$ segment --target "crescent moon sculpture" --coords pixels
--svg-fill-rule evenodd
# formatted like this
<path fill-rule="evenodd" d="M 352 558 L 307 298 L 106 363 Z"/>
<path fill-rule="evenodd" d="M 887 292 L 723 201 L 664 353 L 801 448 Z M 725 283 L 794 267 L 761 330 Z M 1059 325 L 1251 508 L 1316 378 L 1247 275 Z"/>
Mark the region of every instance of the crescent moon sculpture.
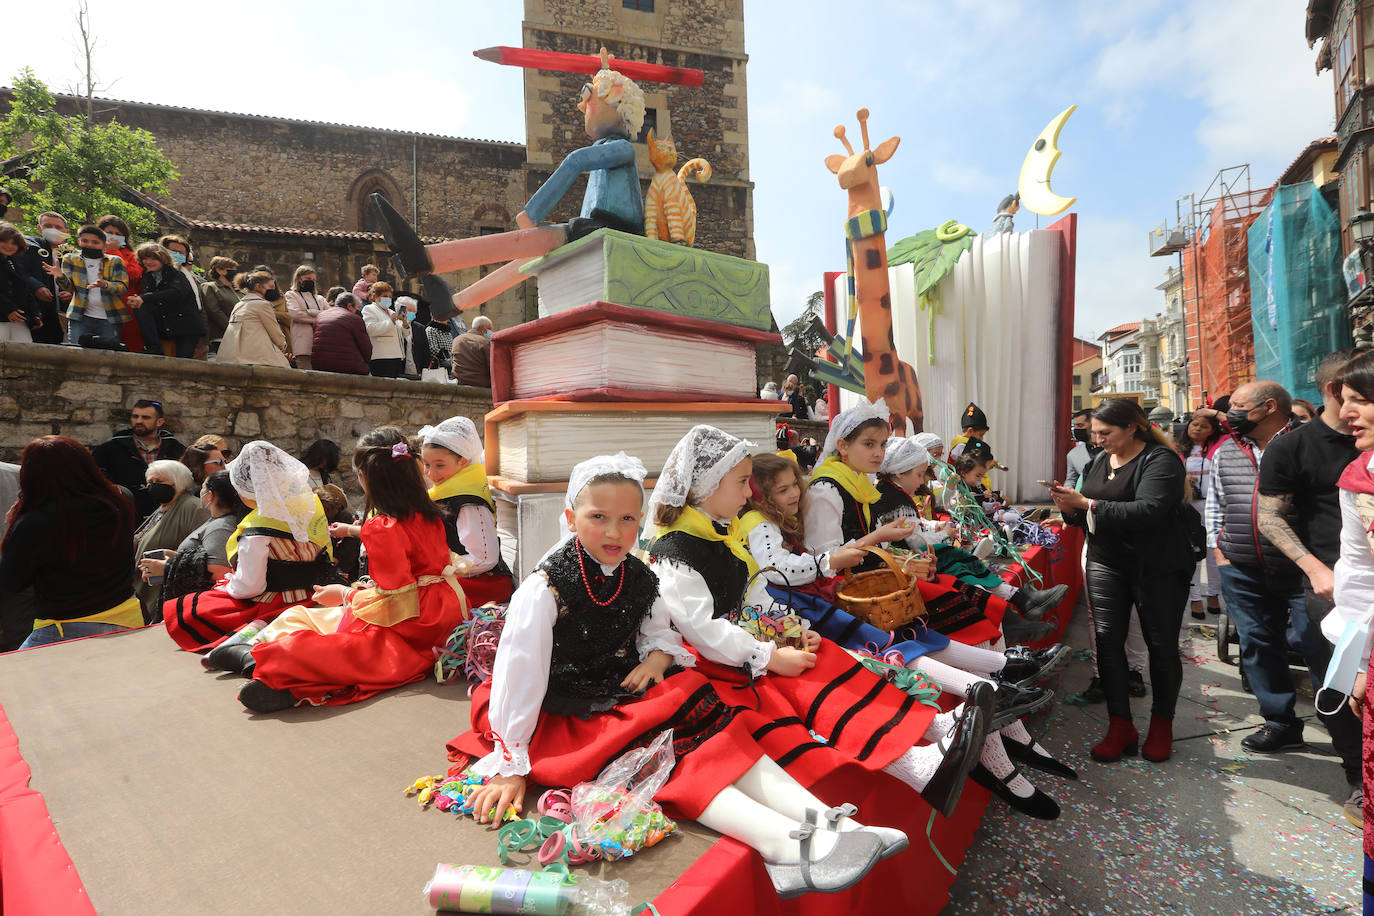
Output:
<path fill-rule="evenodd" d="M 1050 182 L 1053 169 L 1061 155 L 1058 145 L 1059 135 L 1068 119 L 1076 109 L 1076 105 L 1071 105 L 1050 121 L 1031 146 L 1023 162 L 1018 181 L 1018 191 L 1021 205 L 1042 216 L 1054 216 L 1066 210 L 1076 202 L 1076 197 L 1062 197 L 1052 190 Z"/>

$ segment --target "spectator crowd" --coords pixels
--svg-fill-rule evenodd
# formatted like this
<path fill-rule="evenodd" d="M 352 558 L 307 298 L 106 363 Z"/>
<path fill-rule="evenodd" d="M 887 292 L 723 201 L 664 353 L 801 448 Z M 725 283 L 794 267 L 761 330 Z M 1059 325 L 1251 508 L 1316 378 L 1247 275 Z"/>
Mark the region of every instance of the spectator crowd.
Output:
<path fill-rule="evenodd" d="M 349 292 L 344 286 L 324 287 L 316 265 L 297 265 L 285 290 L 268 264 L 242 270 L 234 259 L 217 255 L 200 267 L 189 239 L 173 233 L 137 244 L 127 223 L 115 214 L 73 229 L 61 214 L 45 211 L 36 220 L 32 236 L 0 221 L 0 341 L 75 346 L 249 365 L 257 365 L 490 386 L 489 339 L 494 326 L 484 314 L 475 319 L 470 330 L 460 316 L 433 320 L 427 303 L 419 295 L 397 294 L 375 265 L 365 265 Z"/>

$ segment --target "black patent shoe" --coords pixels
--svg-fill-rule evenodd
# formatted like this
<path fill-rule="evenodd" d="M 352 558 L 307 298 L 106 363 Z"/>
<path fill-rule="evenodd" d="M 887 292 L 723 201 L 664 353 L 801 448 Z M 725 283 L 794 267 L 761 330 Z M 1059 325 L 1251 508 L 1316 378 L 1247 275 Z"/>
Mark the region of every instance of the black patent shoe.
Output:
<path fill-rule="evenodd" d="M 1088 686 L 1078 695 L 1085 705 L 1093 705 L 1105 702 L 1105 694 L 1101 687 L 1100 679 L 1095 676 L 1090 681 Z"/>
<path fill-rule="evenodd" d="M 978 682 L 971 688 L 964 704 L 964 709 L 954 727 L 936 744 L 945 753 L 942 761 L 920 794 L 929 805 L 945 817 L 951 816 L 957 806 L 969 773 L 977 765 L 990 725 L 995 696 L 991 683 Z"/>
<path fill-rule="evenodd" d="M 816 812 L 808 808 L 806 821 L 788 835 L 799 842 L 799 860 L 795 863 L 763 863 L 780 899 L 786 899 L 812 892 L 834 893 L 847 889 L 861 881 L 878 860 L 883 844 L 877 836 L 864 830 L 857 830 L 835 833 L 836 845 L 826 856 L 818 860 L 812 859 L 812 838 L 816 830 L 815 822 Z"/>
<path fill-rule="evenodd" d="M 1001 740 L 1008 755 L 1012 760 L 1046 773 L 1070 780 L 1078 780 L 1077 771 L 1047 755 L 1036 752 L 1034 742 L 1022 743 L 1003 734 Z"/>
<path fill-rule="evenodd" d="M 1305 746 L 1301 729 L 1279 728 L 1266 723 L 1240 741 L 1245 750 L 1262 753 L 1275 753 L 1287 750 L 1299 749 Z"/>
<path fill-rule="evenodd" d="M 1059 818 L 1061 810 L 1057 802 L 1037 787 L 1032 796 L 1024 798 L 1013 793 L 1005 783 L 1012 781 L 1020 773 L 1019 769 L 1015 770 L 1005 780 L 1000 780 L 981 764 L 971 772 L 970 777 L 977 783 L 990 791 L 1014 810 L 1039 819 L 1054 820 Z"/>
<path fill-rule="evenodd" d="M 1038 621 L 1050 610 L 1056 607 L 1063 601 L 1069 590 L 1069 585 L 1061 584 L 1048 589 L 1039 590 L 1035 589 L 1022 589 L 1026 596 L 1025 606 L 1021 610 L 1022 616 L 1031 621 Z"/>
<path fill-rule="evenodd" d="M 433 274 L 426 274 L 421 277 L 421 292 L 429 303 L 432 319 L 440 321 L 445 321 L 458 312 L 453 303 L 454 290 L 440 276 Z"/>
<path fill-rule="evenodd" d="M 1057 630 L 1056 624 L 1048 621 L 1032 621 L 1024 620 L 1020 615 L 1013 613 L 1010 607 L 1002 622 L 1002 632 L 1009 645 L 1022 645 L 1037 642 L 1050 636 Z"/>
<path fill-rule="evenodd" d="M 289 691 L 274 689 L 257 680 L 251 680 L 239 692 L 238 698 L 243 705 L 254 712 L 261 713 L 279 712 L 294 707 L 299 700 Z"/>
<path fill-rule="evenodd" d="M 244 643 L 236 643 L 222 645 L 210 651 L 203 661 L 208 667 L 241 675 L 245 677 L 251 677 L 255 668 L 255 661 L 252 655 L 252 646 Z"/>
<path fill-rule="evenodd" d="M 1000 680 L 994 675 L 996 686 L 994 711 L 990 730 L 997 731 L 1018 720 L 1033 714 L 1047 706 L 1053 699 L 1053 691 L 1043 687 L 1023 688 L 1004 680 Z"/>
<path fill-rule="evenodd" d="M 1128 690 L 1129 696 L 1136 698 L 1145 697 L 1148 692 L 1142 672 L 1131 668 L 1128 672 Z"/>
<path fill-rule="evenodd" d="M 414 229 L 383 195 L 373 192 L 368 200 L 374 230 L 382 234 L 388 247 L 393 253 L 392 264 L 402 279 L 408 276 L 432 273 L 432 264 L 424 244 Z"/>
<path fill-rule="evenodd" d="M 999 674 L 1002 679 L 1021 687 L 1031 687 L 1043 682 L 1066 665 L 1071 655 L 1071 649 L 1063 644 L 1059 644 L 1047 649 L 1033 650 L 1026 647 L 1012 647 L 1005 652 L 1006 664 Z"/>

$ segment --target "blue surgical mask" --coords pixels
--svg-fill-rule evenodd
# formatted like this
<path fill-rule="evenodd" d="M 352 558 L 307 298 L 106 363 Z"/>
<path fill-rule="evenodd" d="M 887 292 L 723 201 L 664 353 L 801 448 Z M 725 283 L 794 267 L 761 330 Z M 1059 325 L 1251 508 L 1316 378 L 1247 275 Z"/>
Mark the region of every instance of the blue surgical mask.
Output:
<path fill-rule="evenodd" d="M 408 320 L 412 321 L 416 319 L 417 315 L 417 311 L 407 311 L 406 315 Z"/>
<path fill-rule="evenodd" d="M 378 305 L 385 310 L 390 310 L 392 305 L 392 297 L 381 297 L 378 301 Z"/>
<path fill-rule="evenodd" d="M 186 264 L 187 260 L 186 254 L 174 251 L 170 253 L 173 261 L 177 266 L 182 266 Z"/>
<path fill-rule="evenodd" d="M 107 248 L 119 248 L 124 246 L 125 242 L 125 237 L 114 234 L 106 234 L 106 240 Z"/>

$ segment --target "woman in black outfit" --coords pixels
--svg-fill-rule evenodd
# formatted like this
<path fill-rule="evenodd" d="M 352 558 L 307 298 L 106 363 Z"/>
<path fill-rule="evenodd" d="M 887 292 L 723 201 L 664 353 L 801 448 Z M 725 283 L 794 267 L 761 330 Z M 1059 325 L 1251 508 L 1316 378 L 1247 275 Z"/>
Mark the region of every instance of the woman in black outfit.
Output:
<path fill-rule="evenodd" d="M 142 296 L 128 296 L 126 302 L 132 306 L 151 308 L 157 325 L 163 355 L 189 359 L 193 358 L 200 341 L 206 335 L 206 323 L 189 282 L 174 262 L 170 252 L 158 243 L 148 242 L 137 248 L 136 255 L 144 268 Z"/>
<path fill-rule="evenodd" d="M 1056 484 L 1051 488 L 1053 499 L 1068 521 L 1087 528 L 1086 586 L 1093 611 L 1100 681 L 1107 701 L 1111 724 L 1106 738 L 1092 749 L 1092 757 L 1106 763 L 1137 752 L 1139 738 L 1131 717 L 1125 642 L 1132 607 L 1136 607 L 1148 648 L 1153 697 L 1150 729 L 1142 751 L 1146 759 L 1160 763 L 1171 755 L 1173 716 L 1183 677 L 1178 638 L 1195 561 L 1189 537 L 1185 505 L 1187 494 L 1185 465 L 1163 436 L 1150 424 L 1140 406 L 1126 399 L 1109 399 L 1094 410 L 1090 424 L 1093 437 L 1102 450 L 1083 473 L 1079 492 Z"/>
<path fill-rule="evenodd" d="M 135 513 L 131 500 L 101 473 L 89 451 L 75 439 L 46 435 L 29 443 L 21 454 L 18 498 L 7 514 L 8 532 L 0 548 L 0 605 L 31 586 L 34 590 L 36 620 L 23 648 L 144 625 L 141 609 L 133 594 Z"/>

